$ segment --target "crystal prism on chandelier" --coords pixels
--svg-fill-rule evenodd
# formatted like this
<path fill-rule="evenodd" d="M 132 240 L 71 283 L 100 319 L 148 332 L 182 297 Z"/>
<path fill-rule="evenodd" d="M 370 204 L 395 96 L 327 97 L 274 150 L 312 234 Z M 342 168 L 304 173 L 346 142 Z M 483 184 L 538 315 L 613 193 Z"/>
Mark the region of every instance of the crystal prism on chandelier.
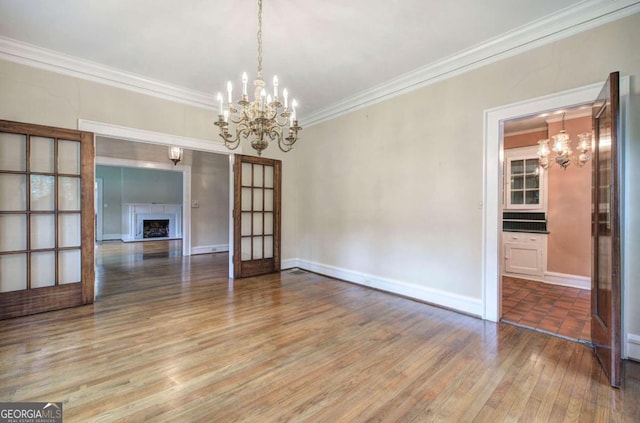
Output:
<path fill-rule="evenodd" d="M 221 93 L 217 94 L 218 110 L 218 119 L 214 124 L 218 126 L 226 147 L 233 150 L 238 147 L 242 138 L 250 140 L 252 146 L 260 156 L 263 150 L 269 146 L 269 142 L 277 140 L 279 148 L 284 152 L 290 151 L 297 140 L 299 131 L 303 129 L 298 124 L 296 113 L 297 102 L 294 98 L 289 104 L 287 89 L 282 90 L 282 103 L 278 89 L 278 76 L 273 76 L 273 97 L 265 88 L 265 83 L 262 76 L 262 0 L 258 0 L 258 63 L 257 76 L 253 83 L 255 88 L 254 99 L 250 102 L 247 90 L 248 75 L 244 72 L 242 76 L 242 95 L 235 105 L 233 101 L 233 87 L 231 82 L 227 82 L 227 96 L 225 104 Z M 230 129 L 230 124 L 234 125 L 236 129 Z"/>
<path fill-rule="evenodd" d="M 543 139 L 538 141 L 538 150 L 537 154 L 539 158 L 539 165 L 546 170 L 549 166 L 549 158 L 551 151 L 556 153 L 554 161 L 565 170 L 576 158 L 572 157 L 573 151 L 571 148 L 571 140 L 565 129 L 565 115 L 563 112 L 562 121 L 562 128 L 560 132 L 552 137 L 552 148 L 549 147 L 550 139 Z M 579 167 L 584 166 L 591 158 L 589 154 L 591 139 L 591 133 L 582 133 L 577 135 L 578 139 L 577 149 L 579 153 L 577 157 L 577 163 Z"/>

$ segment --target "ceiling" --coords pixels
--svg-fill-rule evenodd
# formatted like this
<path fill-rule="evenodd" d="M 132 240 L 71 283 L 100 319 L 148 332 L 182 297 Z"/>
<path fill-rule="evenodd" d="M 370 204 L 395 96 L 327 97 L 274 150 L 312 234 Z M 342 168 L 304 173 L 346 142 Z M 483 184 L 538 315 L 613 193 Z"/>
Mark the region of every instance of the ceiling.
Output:
<path fill-rule="evenodd" d="M 311 113 L 419 68 L 433 64 L 523 27 L 532 25 L 584 2 L 580 0 L 457 0 L 453 1 L 419 0 L 374 1 L 370 0 L 264 0 L 263 11 L 264 77 L 269 82 L 275 72 L 280 79 L 280 88 L 287 88 L 300 105 L 299 115 Z M 257 65 L 257 0 L 119 0 L 97 1 L 75 0 L 0 0 L 0 36 L 30 44 L 153 80 L 211 95 L 224 90 L 227 80 L 233 80 L 237 90 L 243 70 L 247 72 L 251 81 L 255 77 Z"/>

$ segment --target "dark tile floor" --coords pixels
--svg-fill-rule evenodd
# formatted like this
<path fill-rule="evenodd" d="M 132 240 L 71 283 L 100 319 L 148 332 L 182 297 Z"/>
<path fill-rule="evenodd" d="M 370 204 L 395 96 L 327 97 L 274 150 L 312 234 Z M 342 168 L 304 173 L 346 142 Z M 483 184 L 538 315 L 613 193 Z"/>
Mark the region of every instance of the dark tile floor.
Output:
<path fill-rule="evenodd" d="M 502 320 L 508 322 L 573 339 L 590 341 L 590 325 L 591 311 L 589 290 L 567 287 L 505 276 L 503 280 L 502 291 Z"/>

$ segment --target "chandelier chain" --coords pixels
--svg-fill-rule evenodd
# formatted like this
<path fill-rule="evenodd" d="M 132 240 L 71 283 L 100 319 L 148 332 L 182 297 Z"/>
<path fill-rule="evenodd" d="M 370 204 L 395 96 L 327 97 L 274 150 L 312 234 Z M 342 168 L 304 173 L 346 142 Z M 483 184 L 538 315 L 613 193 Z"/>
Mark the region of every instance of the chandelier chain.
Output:
<path fill-rule="evenodd" d="M 262 47 L 262 0 L 258 0 L 258 30 L 257 34 L 258 46 L 258 77 L 262 78 L 262 52 L 263 54 Z"/>

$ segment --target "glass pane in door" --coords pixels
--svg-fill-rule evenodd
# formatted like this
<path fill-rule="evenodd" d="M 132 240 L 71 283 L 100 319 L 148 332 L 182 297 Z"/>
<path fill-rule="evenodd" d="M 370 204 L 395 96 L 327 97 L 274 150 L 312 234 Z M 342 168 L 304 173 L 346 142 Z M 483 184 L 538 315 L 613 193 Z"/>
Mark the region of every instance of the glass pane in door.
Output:
<path fill-rule="evenodd" d="M 30 175 L 30 194 L 31 210 L 36 211 L 53 211 L 55 208 L 55 176 L 35 175 Z"/>
<path fill-rule="evenodd" d="M 0 255 L 0 292 L 7 292 L 23 290 L 27 289 L 27 258 L 26 254 L 10 254 L 6 255 Z"/>
<path fill-rule="evenodd" d="M 26 169 L 26 137 L 25 135 L 0 132 L 0 169 L 8 171 L 19 171 L 24 172 Z"/>
<path fill-rule="evenodd" d="M 55 251 L 49 251 L 47 252 L 39 252 L 31 254 L 31 289 L 51 286 L 55 285 Z"/>
<path fill-rule="evenodd" d="M 53 138 L 47 138 L 32 136 L 30 139 L 30 172 L 47 173 L 54 173 L 54 165 L 55 149 L 54 144 L 55 142 Z"/>
<path fill-rule="evenodd" d="M 59 284 L 64 284 L 80 282 L 81 280 L 81 252 L 78 248 L 77 250 L 64 250 L 58 252 L 59 266 Z"/>
<path fill-rule="evenodd" d="M 264 192 L 264 210 L 267 211 L 273 211 L 274 201 L 273 194 L 273 190 L 267 189 Z"/>
<path fill-rule="evenodd" d="M 264 258 L 273 258 L 273 237 L 271 236 L 265 236 L 264 239 Z"/>
<path fill-rule="evenodd" d="M 75 213 L 71 214 L 61 214 L 57 217 L 59 221 L 58 226 L 58 230 L 59 238 L 58 245 L 60 248 L 71 247 L 79 247 L 81 244 L 81 224 L 80 213 Z"/>
<path fill-rule="evenodd" d="M 263 213 L 254 213 L 253 216 L 253 235 L 262 235 L 263 233 Z"/>
<path fill-rule="evenodd" d="M 0 211 L 26 211 L 26 178 L 24 175 L 8 174 L 0 174 Z"/>
<path fill-rule="evenodd" d="M 538 172 L 539 160 L 537 159 L 526 159 L 525 162 L 525 173 L 530 174 L 534 174 Z"/>
<path fill-rule="evenodd" d="M 539 204 L 539 191 L 535 190 L 537 191 L 526 191 L 525 194 L 525 204 L 532 205 Z"/>
<path fill-rule="evenodd" d="M 60 140 L 58 143 L 58 173 L 78 175 L 80 174 L 80 142 Z"/>
<path fill-rule="evenodd" d="M 525 177 L 521 176 L 513 176 L 511 180 L 511 188 L 514 189 L 521 189 L 524 187 L 523 178 Z"/>
<path fill-rule="evenodd" d="M 17 251 L 22 251 L 27 249 L 26 234 L 27 234 L 26 219 L 26 214 L 8 214 L 4 215 L 0 215 L 0 252 Z"/>
<path fill-rule="evenodd" d="M 252 256 L 252 252 L 251 247 L 252 246 L 250 237 L 246 237 L 241 239 L 241 257 L 243 261 L 247 260 L 251 260 Z"/>
<path fill-rule="evenodd" d="M 598 315 L 605 320 L 605 324 L 609 327 L 610 323 L 608 317 L 608 313 L 599 311 L 608 310 L 611 302 L 612 269 L 613 267 L 611 245 L 612 247 L 611 230 L 611 206 L 612 196 L 611 187 L 612 183 L 611 166 L 610 121 L 610 119 L 599 119 L 600 126 L 599 129 L 600 138 L 598 147 L 598 168 L 602 170 L 599 173 L 599 208 L 597 216 L 598 222 L 598 264 L 597 262 L 598 275 L 596 283 L 597 295 L 597 305 Z M 609 113 L 608 109 L 605 113 Z"/>
<path fill-rule="evenodd" d="M 249 212 L 242 212 L 241 215 L 241 236 L 250 236 L 251 234 L 251 213 Z"/>
<path fill-rule="evenodd" d="M 263 237 L 261 236 L 256 236 L 254 237 L 253 238 L 253 259 L 262 259 L 263 257 L 263 247 L 262 249 Z"/>
<path fill-rule="evenodd" d="M 80 211 L 80 179 L 71 177 L 58 177 L 58 206 L 59 210 L 70 211 Z"/>
<path fill-rule="evenodd" d="M 511 203 L 514 204 L 523 204 L 524 202 L 524 195 L 523 191 L 512 191 L 511 194 Z"/>
<path fill-rule="evenodd" d="M 31 214 L 31 221 L 30 236 L 31 238 L 31 249 L 42 249 L 55 248 L 55 215 L 53 214 Z"/>
<path fill-rule="evenodd" d="M 514 160 L 512 161 L 511 162 L 511 174 L 514 175 L 523 174 L 524 172 L 524 160 Z"/>
<path fill-rule="evenodd" d="M 262 187 L 263 185 L 263 170 L 264 166 L 254 164 L 253 167 L 253 186 L 258 187 Z"/>
<path fill-rule="evenodd" d="M 249 211 L 249 213 L 252 209 L 252 197 L 251 192 L 252 192 L 251 188 L 242 188 L 241 193 L 241 211 Z"/>
<path fill-rule="evenodd" d="M 265 166 L 264 185 L 267 188 L 274 188 L 274 170 L 273 166 Z"/>
<path fill-rule="evenodd" d="M 264 201 L 263 198 L 263 194 L 264 190 L 259 188 L 254 188 L 253 191 L 253 210 L 256 211 L 262 211 L 263 209 L 263 205 Z"/>
<path fill-rule="evenodd" d="M 242 163 L 241 180 L 241 185 L 244 186 L 251 186 L 252 184 L 252 165 L 249 163 Z"/>

